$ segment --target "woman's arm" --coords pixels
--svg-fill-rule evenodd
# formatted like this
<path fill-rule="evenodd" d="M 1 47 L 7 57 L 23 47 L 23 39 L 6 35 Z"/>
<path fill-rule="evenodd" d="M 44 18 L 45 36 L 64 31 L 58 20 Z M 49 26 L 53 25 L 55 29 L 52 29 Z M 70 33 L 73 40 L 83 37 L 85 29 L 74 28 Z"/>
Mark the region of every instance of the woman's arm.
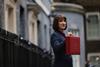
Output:
<path fill-rule="evenodd" d="M 56 35 L 52 35 L 51 38 L 51 44 L 54 50 L 54 51 L 58 51 L 61 47 L 65 47 L 64 46 L 65 39 L 61 39 L 57 36 Z"/>

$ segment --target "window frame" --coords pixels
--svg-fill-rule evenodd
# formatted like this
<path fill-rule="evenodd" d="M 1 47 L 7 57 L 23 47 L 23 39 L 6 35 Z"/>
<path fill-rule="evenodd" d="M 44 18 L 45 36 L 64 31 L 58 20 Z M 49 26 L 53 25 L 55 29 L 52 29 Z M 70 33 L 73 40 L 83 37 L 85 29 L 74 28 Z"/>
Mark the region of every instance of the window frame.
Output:
<path fill-rule="evenodd" d="M 95 56 L 100 58 L 100 53 L 88 53 L 87 58 L 90 63 L 94 63 L 90 61 L 91 59 L 90 59 L 92 56 Z M 96 62 L 94 64 L 96 64 Z M 100 59 L 99 59 L 100 60 Z M 100 63 L 100 62 L 99 63 Z M 100 64 L 99 65 L 100 65 Z"/>
<path fill-rule="evenodd" d="M 98 12 L 87 12 L 86 15 L 86 30 L 87 34 L 86 32 L 87 38 L 87 40 L 100 40 L 100 37 L 96 37 L 99 35 L 95 36 L 90 37 L 92 36 L 88 36 L 88 22 L 89 24 L 88 20 L 89 22 L 88 16 L 97 15 L 99 23 L 98 22 L 99 26 L 98 27 L 100 27 L 100 13 Z M 99 29 L 100 28 L 98 28 L 98 29 Z M 100 31 L 99 32 L 100 34 Z"/>

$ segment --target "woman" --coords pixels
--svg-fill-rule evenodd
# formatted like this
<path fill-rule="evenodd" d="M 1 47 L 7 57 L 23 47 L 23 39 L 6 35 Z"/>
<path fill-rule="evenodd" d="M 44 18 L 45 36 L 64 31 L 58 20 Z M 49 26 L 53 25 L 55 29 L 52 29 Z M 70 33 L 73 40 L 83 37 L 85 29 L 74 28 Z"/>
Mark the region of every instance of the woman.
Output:
<path fill-rule="evenodd" d="M 65 17 L 61 15 L 54 17 L 53 24 L 54 33 L 51 35 L 51 45 L 53 49 L 55 57 L 54 66 L 55 67 L 72 67 L 72 59 L 71 55 L 69 55 L 65 54 L 65 36 L 64 31 L 67 27 L 66 17 Z"/>

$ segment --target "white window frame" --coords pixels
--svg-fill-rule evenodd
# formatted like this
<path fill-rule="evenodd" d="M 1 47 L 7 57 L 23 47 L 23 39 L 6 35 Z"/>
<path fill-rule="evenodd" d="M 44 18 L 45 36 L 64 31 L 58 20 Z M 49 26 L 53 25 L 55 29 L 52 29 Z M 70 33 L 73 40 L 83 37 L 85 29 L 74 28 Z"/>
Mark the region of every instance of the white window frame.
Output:
<path fill-rule="evenodd" d="M 16 3 L 12 0 L 4 0 L 4 4 L 5 14 L 5 19 L 4 17 L 5 21 L 5 29 L 10 32 L 17 34 L 17 32 L 16 28 L 17 30 L 16 25 Z M 13 16 L 13 19 L 12 26 L 13 24 L 12 29 L 7 29 L 11 26 L 9 26 L 9 21 L 8 23 L 9 19 L 8 16 L 9 18 L 8 13 L 9 12 L 8 9 L 11 8 L 13 9 L 13 14 L 12 12 Z"/>
<path fill-rule="evenodd" d="M 29 32 L 29 41 L 35 44 L 36 45 L 38 45 L 38 41 L 37 43 L 38 39 L 37 32 L 38 34 L 37 29 L 37 20 L 35 16 L 34 17 L 34 12 L 32 11 L 28 11 L 28 20 Z"/>
<path fill-rule="evenodd" d="M 88 12 L 86 13 L 86 17 L 88 20 L 88 16 L 91 15 L 97 15 L 98 16 L 99 26 L 100 28 L 100 13 L 98 12 Z M 98 37 L 88 37 L 87 35 L 87 40 L 99 40 L 100 39 L 99 35 Z M 88 21 L 86 21 L 86 30 L 88 26 Z M 88 31 L 87 34 L 88 36 Z M 99 33 L 100 33 L 100 32 L 99 31 Z"/>

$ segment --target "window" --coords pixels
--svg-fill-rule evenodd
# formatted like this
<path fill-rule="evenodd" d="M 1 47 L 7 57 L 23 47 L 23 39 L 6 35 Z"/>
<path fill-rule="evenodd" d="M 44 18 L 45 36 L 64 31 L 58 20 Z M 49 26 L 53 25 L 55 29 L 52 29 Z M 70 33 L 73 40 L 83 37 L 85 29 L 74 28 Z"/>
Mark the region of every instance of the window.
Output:
<path fill-rule="evenodd" d="M 4 10 L 5 14 L 5 29 L 10 32 L 15 33 L 16 33 L 16 7 L 15 3 L 14 3 L 10 0 L 5 0 L 4 6 L 5 4 L 4 8 L 5 7 L 4 9 L 6 10 Z"/>
<path fill-rule="evenodd" d="M 100 67 L 100 53 L 89 53 L 88 56 L 88 60 L 90 64 L 90 66 L 96 67 Z"/>
<path fill-rule="evenodd" d="M 100 14 L 97 12 L 88 12 L 90 13 L 86 13 L 86 17 L 88 21 L 86 22 L 87 36 L 87 40 L 99 40 L 100 39 L 99 35 L 100 37 Z"/>
<path fill-rule="evenodd" d="M 48 26 L 44 25 L 44 31 L 45 43 L 45 47 L 43 48 L 47 48 L 48 46 L 48 45 L 47 41 L 48 43 L 47 38 L 47 27 Z"/>
<path fill-rule="evenodd" d="M 13 32 L 14 30 L 14 21 L 13 18 L 14 20 L 13 16 L 14 18 L 13 12 L 13 8 L 8 8 L 8 28 L 7 26 L 8 30 L 8 31 Z"/>
<path fill-rule="evenodd" d="M 37 28 L 38 32 L 38 44 L 40 48 L 41 46 L 41 42 L 42 44 L 41 39 L 41 31 L 40 22 L 41 21 L 37 20 L 37 26 L 38 30 Z"/>
<path fill-rule="evenodd" d="M 24 9 L 21 5 L 20 8 L 20 20 L 19 29 L 20 27 L 19 35 L 23 37 L 24 39 L 25 37 L 25 20 Z"/>
<path fill-rule="evenodd" d="M 30 41 L 36 44 L 35 41 L 35 30 L 34 26 L 35 28 L 34 24 L 35 26 L 34 22 L 31 22 L 30 28 L 31 26 L 31 30 L 30 33 L 31 31 L 30 37 Z"/>

